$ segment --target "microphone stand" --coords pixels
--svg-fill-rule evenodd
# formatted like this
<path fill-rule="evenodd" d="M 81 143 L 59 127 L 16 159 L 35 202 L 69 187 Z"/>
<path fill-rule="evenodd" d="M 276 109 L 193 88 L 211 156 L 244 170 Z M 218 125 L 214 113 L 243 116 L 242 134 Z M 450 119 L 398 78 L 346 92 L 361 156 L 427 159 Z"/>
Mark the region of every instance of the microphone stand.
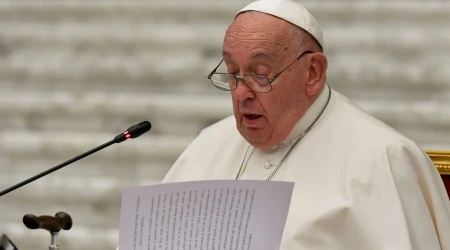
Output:
<path fill-rule="evenodd" d="M 138 137 L 144 133 L 148 132 L 151 128 L 151 124 L 147 121 L 145 121 L 138 124 L 134 125 L 129 128 L 124 132 L 118 135 L 112 140 L 86 152 L 73 158 L 54 167 L 32 177 L 0 192 L 0 197 L 31 182 L 32 182 L 57 170 L 79 160 L 87 156 L 105 148 L 113 144 L 123 142 L 123 141 Z"/>
<path fill-rule="evenodd" d="M 86 152 L 71 159 L 56 166 L 45 171 L 30 178 L 0 192 L 0 197 L 25 185 L 36 180 L 53 172 L 59 169 L 88 156 L 113 144 L 116 143 L 115 140 L 112 140 L 99 146 Z"/>

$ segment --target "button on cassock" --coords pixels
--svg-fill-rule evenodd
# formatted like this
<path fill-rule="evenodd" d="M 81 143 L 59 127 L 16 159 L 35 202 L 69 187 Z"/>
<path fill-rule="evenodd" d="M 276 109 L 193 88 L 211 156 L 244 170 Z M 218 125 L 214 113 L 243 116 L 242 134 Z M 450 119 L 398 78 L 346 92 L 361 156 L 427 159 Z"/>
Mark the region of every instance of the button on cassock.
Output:
<path fill-rule="evenodd" d="M 263 164 L 264 168 L 268 169 L 272 167 L 272 164 L 269 162 L 268 161 L 264 162 L 264 166 Z"/>

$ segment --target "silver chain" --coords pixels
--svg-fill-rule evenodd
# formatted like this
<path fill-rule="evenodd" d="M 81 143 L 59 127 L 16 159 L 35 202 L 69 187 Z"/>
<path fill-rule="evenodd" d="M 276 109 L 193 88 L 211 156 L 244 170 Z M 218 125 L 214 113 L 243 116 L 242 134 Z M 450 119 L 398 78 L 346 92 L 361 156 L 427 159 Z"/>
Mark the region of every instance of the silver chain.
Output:
<path fill-rule="evenodd" d="M 331 88 L 328 86 L 329 91 L 327 100 L 326 102 L 319 113 L 312 122 L 300 136 L 291 147 L 276 167 L 270 174 L 266 179 L 266 180 L 270 180 L 281 166 L 283 163 L 291 153 L 292 151 L 297 145 L 311 129 L 316 122 L 321 116 L 324 111 L 328 105 L 331 95 Z M 238 179 L 244 165 L 248 152 L 250 148 L 249 144 L 246 151 L 242 162 L 236 177 L 236 181 Z"/>

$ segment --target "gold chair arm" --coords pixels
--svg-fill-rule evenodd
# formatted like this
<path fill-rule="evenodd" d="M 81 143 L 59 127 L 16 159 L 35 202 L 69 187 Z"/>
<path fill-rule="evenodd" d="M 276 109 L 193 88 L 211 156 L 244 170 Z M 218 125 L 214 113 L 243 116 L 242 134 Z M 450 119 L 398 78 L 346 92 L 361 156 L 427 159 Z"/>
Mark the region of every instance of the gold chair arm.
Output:
<path fill-rule="evenodd" d="M 425 151 L 431 159 L 439 172 L 442 175 L 450 175 L 450 150 L 425 150 Z"/>

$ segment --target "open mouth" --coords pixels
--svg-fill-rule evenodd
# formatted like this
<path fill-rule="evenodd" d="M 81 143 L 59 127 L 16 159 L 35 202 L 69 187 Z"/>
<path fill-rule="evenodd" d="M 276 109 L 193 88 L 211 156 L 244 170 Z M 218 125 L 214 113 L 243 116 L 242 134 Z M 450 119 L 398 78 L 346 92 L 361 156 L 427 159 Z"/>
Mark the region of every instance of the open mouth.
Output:
<path fill-rule="evenodd" d="M 250 120 L 255 120 L 261 117 L 263 115 L 249 114 L 244 114 L 245 117 Z"/>

